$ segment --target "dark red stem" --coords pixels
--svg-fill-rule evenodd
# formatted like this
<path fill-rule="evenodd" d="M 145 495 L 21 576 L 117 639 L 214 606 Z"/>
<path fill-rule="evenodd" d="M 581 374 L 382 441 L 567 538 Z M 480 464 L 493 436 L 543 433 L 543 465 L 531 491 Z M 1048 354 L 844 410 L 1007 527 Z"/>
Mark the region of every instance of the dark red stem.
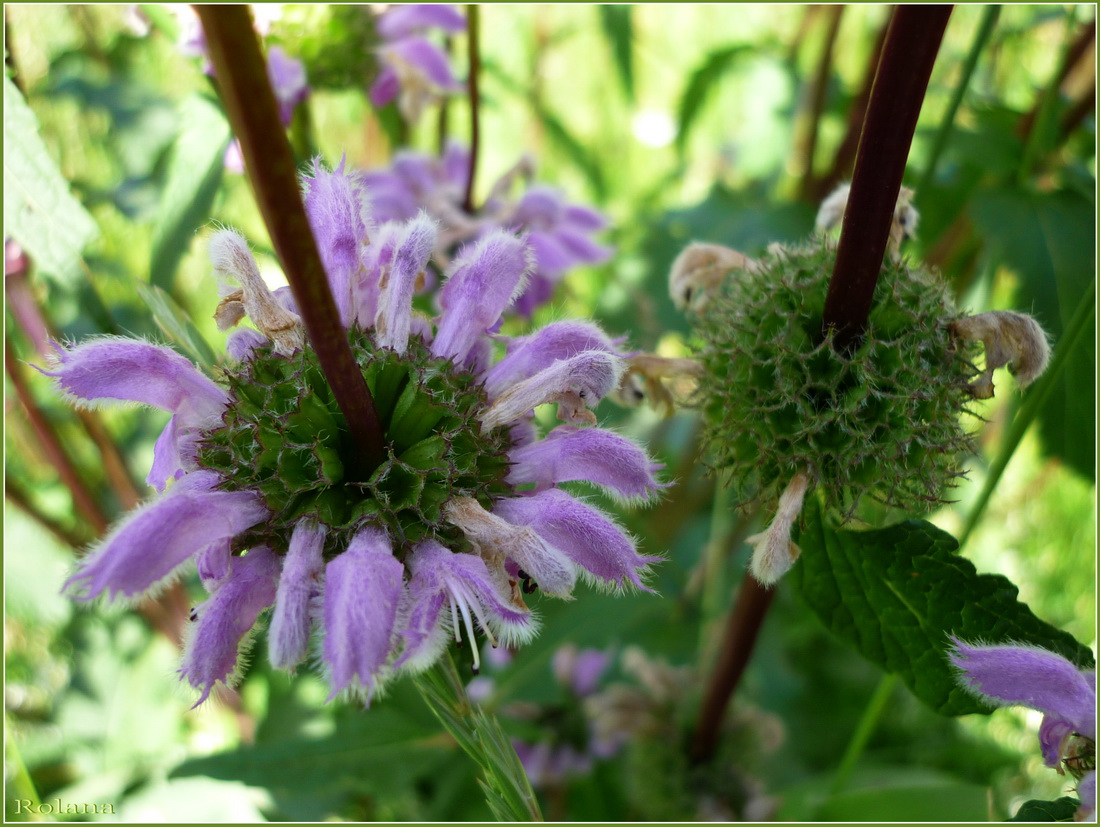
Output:
<path fill-rule="evenodd" d="M 372 398 L 347 341 L 303 205 L 292 150 L 283 127 L 247 5 L 196 5 L 229 121 L 240 142 L 245 165 L 262 214 L 298 306 L 306 331 L 349 429 L 359 467 L 350 469 L 353 478 L 363 479 L 386 458 L 383 432 Z"/>
<path fill-rule="evenodd" d="M 726 709 L 750 659 L 759 633 L 776 591 L 761 584 L 750 573 L 746 571 L 729 618 L 721 651 L 710 680 L 693 737 L 690 757 L 693 763 L 704 763 L 712 757 L 718 743 Z"/>
<path fill-rule="evenodd" d="M 826 300 L 821 333 L 835 332 L 834 346 L 839 350 L 849 349 L 859 340 L 864 330 L 888 241 L 889 231 L 915 128 L 936 57 L 953 5 L 901 5 L 894 9 L 860 139 L 849 198 L 842 225 L 836 261 Z"/>

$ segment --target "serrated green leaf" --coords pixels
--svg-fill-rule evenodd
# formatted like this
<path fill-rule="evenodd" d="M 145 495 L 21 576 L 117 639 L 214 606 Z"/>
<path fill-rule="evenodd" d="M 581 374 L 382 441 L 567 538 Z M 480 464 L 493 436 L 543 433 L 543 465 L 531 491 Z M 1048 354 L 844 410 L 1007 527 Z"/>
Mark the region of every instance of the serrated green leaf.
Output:
<path fill-rule="evenodd" d="M 679 152 L 684 151 L 689 133 L 710 92 L 726 71 L 731 68 L 741 55 L 753 53 L 753 48 L 746 44 L 740 44 L 714 51 L 707 55 L 699 66 L 692 74 L 680 100 L 678 116 L 678 130 L 676 145 Z"/>
<path fill-rule="evenodd" d="M 150 283 L 170 291 L 179 262 L 187 252 L 198 229 L 208 220 L 224 172 L 224 156 L 230 140 L 229 124 L 217 105 L 206 97 L 194 95 L 181 103 L 180 121 L 185 125 L 171 151 L 165 188 L 152 244 L 150 263 Z"/>
<path fill-rule="evenodd" d="M 601 4 L 597 6 L 602 28 L 611 48 L 613 58 L 628 100 L 633 103 L 635 97 L 632 47 L 633 41 L 633 5 L 617 5 Z"/>
<path fill-rule="evenodd" d="M 156 286 L 149 286 L 139 282 L 136 285 L 138 293 L 149 308 L 158 327 L 175 343 L 180 346 L 191 359 L 208 370 L 212 370 L 217 362 L 217 356 L 205 339 L 183 311 L 165 291 Z"/>
<path fill-rule="evenodd" d="M 1070 797 L 1063 797 L 1053 801 L 1029 800 L 1023 804 L 1014 817 L 1006 820 L 1010 822 L 1045 822 L 1074 821 L 1074 816 L 1080 804 L 1080 800 Z"/>
<path fill-rule="evenodd" d="M 950 636 L 991 644 L 1011 642 L 1029 644 L 1057 652 L 1085 669 L 1093 665 L 1092 652 L 1068 634 L 1038 619 L 1026 605 L 1017 600 L 1017 587 L 1001 575 L 979 574 L 970 561 L 956 554 L 958 544 L 953 537 L 927 522 L 912 520 L 874 531 L 836 531 L 824 523 L 818 502 L 812 498 L 804 510 L 805 526 L 798 541 L 803 553 L 789 576 L 796 590 L 828 629 L 886 671 L 897 674 L 918 698 L 943 715 L 958 715 L 991 710 L 959 686 L 946 654 Z"/>
<path fill-rule="evenodd" d="M 81 275 L 81 255 L 84 247 L 98 236 L 99 230 L 93 218 L 70 192 L 70 188 L 39 135 L 37 119 L 20 92 L 6 76 L 4 82 L 4 215 L 5 233 L 17 241 L 28 253 L 42 273 L 69 284 Z"/>

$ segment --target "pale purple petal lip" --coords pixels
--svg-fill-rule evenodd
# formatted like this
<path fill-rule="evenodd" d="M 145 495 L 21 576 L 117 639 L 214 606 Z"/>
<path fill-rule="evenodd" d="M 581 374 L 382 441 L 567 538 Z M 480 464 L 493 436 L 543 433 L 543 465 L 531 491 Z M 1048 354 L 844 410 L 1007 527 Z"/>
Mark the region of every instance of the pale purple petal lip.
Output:
<path fill-rule="evenodd" d="M 383 60 L 396 66 L 403 64 L 414 69 L 438 89 L 449 92 L 458 92 L 463 90 L 463 85 L 458 82 L 451 71 L 447 56 L 441 49 L 422 37 L 412 36 L 391 42 L 379 51 Z M 398 70 L 399 78 L 402 73 Z"/>
<path fill-rule="evenodd" d="M 120 337 L 101 337 L 69 349 L 59 348 L 54 370 L 41 372 L 56 379 L 59 388 L 78 401 L 91 402 L 108 399 L 143 403 L 173 413 L 182 415 L 187 425 L 212 424 L 218 420 L 228 401 L 226 394 L 210 379 L 205 376 L 187 359 L 166 347 Z"/>
<path fill-rule="evenodd" d="M 963 685 L 1001 705 L 1020 705 L 1032 708 L 1068 723 L 1077 731 L 1089 737 L 1096 738 L 1095 684 L 1072 663 L 1058 654 L 1035 647 L 1015 645 L 975 646 L 953 638 L 955 649 L 950 661 L 963 673 Z"/>
<path fill-rule="evenodd" d="M 365 187 L 359 174 L 344 172 L 344 161 L 332 172 L 325 170 L 317 158 L 313 165 L 312 175 L 303 177 L 306 210 L 343 325 L 347 327 L 353 320 L 358 303 L 356 295 L 362 267 L 364 248 L 374 237 L 374 227 L 370 217 Z"/>
<path fill-rule="evenodd" d="M 486 389 L 491 398 L 497 396 L 514 383 L 533 376 L 559 360 L 566 359 L 585 351 L 598 350 L 619 355 L 610 338 L 597 325 L 579 321 L 562 321 L 549 324 L 532 334 L 515 339 L 508 344 L 506 355 L 487 372 L 485 380 Z"/>
<path fill-rule="evenodd" d="M 295 525 L 284 560 L 269 629 L 269 658 L 272 665 L 282 669 L 294 669 L 308 654 L 310 634 L 313 624 L 311 606 L 321 590 L 321 580 L 324 569 L 323 550 L 326 531 L 323 526 L 304 521 Z"/>
<path fill-rule="evenodd" d="M 501 499 L 495 504 L 494 513 L 514 524 L 529 526 L 550 545 L 559 550 L 583 570 L 606 583 L 624 586 L 628 582 L 645 590 L 641 577 L 649 563 L 656 562 L 661 558 L 640 556 L 633 541 L 605 515 L 558 489 L 551 489 L 532 496 Z"/>
<path fill-rule="evenodd" d="M 393 556 L 391 542 L 384 532 L 375 528 L 364 528 L 352 538 L 347 550 L 326 565 L 323 604 L 324 635 L 323 658 L 331 673 L 332 690 L 329 700 L 345 689 L 360 688 L 366 692 L 368 703 L 376 688 L 391 648 L 397 612 L 403 589 L 403 565 Z"/>
<path fill-rule="evenodd" d="M 432 348 L 433 355 L 442 358 L 452 357 L 457 364 L 463 361 L 476 341 L 496 324 L 504 310 L 521 290 L 532 265 L 531 253 L 524 241 L 502 231 L 494 231 L 476 243 L 463 248 L 439 294 L 439 299 L 443 312 Z"/>
<path fill-rule="evenodd" d="M 279 106 L 281 122 L 287 126 L 292 119 L 294 108 L 308 97 L 309 92 L 304 65 L 299 60 L 292 58 L 279 46 L 270 46 L 267 55 L 267 65 L 269 78 Z"/>
<path fill-rule="evenodd" d="M 597 428 L 578 428 L 571 426 L 560 426 L 552 431 L 542 440 L 512 450 L 509 455 L 512 464 L 506 480 L 514 485 L 534 482 L 539 490 L 561 482 L 586 481 L 603 486 L 624 497 L 647 497 L 660 487 L 653 475 L 656 467 L 640 447 L 615 432 Z"/>
<path fill-rule="evenodd" d="M 237 670 L 242 641 L 253 628 L 259 614 L 274 601 L 280 564 L 278 556 L 264 546 L 249 551 L 247 555 L 233 559 L 228 577 L 218 585 L 208 599 L 198 607 L 196 628 L 179 672 L 194 687 L 203 691 L 195 707 L 204 702 L 217 682 L 231 683 Z"/>
<path fill-rule="evenodd" d="M 396 71 L 390 65 L 383 65 L 371 86 L 369 92 L 370 102 L 377 108 L 381 108 L 396 98 L 400 90 L 400 81 Z"/>
<path fill-rule="evenodd" d="M 194 555 L 211 544 L 234 536 L 265 518 L 269 514 L 258 495 L 249 491 L 229 492 L 213 489 L 219 477 L 210 471 L 197 471 L 180 478 L 167 493 L 132 512 L 86 557 L 80 562 L 76 571 L 65 583 L 64 590 L 78 599 L 89 600 L 105 592 L 109 598 L 120 594 L 128 598 L 140 595 L 163 580 Z"/>
<path fill-rule="evenodd" d="M 422 210 L 417 218 L 407 223 L 395 247 L 388 279 L 380 297 L 378 315 L 376 321 L 376 338 L 382 346 L 393 348 L 397 353 L 404 353 L 407 347 L 412 317 L 412 303 L 417 278 L 426 268 L 435 245 L 438 223 Z"/>
<path fill-rule="evenodd" d="M 452 6 L 448 4 L 403 4 L 391 7 L 377 20 L 376 27 L 379 34 L 388 41 L 406 36 L 420 30 L 431 28 L 438 28 L 450 33 L 456 33 L 466 29 L 465 17 Z"/>

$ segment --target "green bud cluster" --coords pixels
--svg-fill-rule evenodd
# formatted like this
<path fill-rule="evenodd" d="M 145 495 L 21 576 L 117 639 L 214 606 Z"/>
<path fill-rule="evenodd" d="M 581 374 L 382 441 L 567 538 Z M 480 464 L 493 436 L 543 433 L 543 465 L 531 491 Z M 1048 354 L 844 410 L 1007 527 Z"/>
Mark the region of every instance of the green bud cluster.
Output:
<path fill-rule="evenodd" d="M 481 381 L 474 375 L 432 355 L 418 337 L 411 337 L 405 354 L 376 346 L 369 335 L 353 329 L 348 338 L 371 393 L 383 428 L 387 457 L 361 481 L 349 478 L 353 447 L 346 423 L 312 349 L 307 346 L 290 357 L 275 355 L 269 346 L 256 349 L 250 358 L 224 373 L 232 401 L 225 412 L 222 426 L 205 434 L 199 445 L 198 464 L 221 474 L 225 490 L 255 490 L 261 494 L 273 517 L 237 538 L 243 548 L 265 543 L 280 552 L 285 552 L 294 523 L 311 516 L 330 528 L 326 556 L 338 554 L 354 528 L 367 522 L 383 524 L 399 552 L 424 539 L 433 538 L 454 549 L 467 544 L 459 530 L 443 520 L 443 507 L 452 496 L 474 497 L 488 510 L 493 499 L 512 493 L 505 478 L 511 441 L 506 428 L 481 434 L 480 413 L 489 405 Z"/>
<path fill-rule="evenodd" d="M 875 292 L 866 331 L 858 346 L 846 354 L 833 348 L 832 335 L 822 336 L 822 320 L 828 284 L 835 260 L 835 247 L 819 239 L 797 249 L 773 248 L 757 269 L 733 272 L 695 320 L 700 359 L 705 368 L 696 399 L 706 418 L 706 441 L 712 466 L 725 474 L 739 503 L 757 502 L 769 509 L 796 472 L 803 471 L 823 494 L 828 508 L 844 522 L 857 516 L 864 498 L 911 512 L 923 512 L 943 501 L 944 492 L 962 474 L 960 462 L 972 444 L 959 419 L 969 397 L 965 387 L 976 371 L 971 361 L 973 346 L 953 340 L 948 328 L 960 315 L 940 278 L 900 262 L 885 262 Z"/>

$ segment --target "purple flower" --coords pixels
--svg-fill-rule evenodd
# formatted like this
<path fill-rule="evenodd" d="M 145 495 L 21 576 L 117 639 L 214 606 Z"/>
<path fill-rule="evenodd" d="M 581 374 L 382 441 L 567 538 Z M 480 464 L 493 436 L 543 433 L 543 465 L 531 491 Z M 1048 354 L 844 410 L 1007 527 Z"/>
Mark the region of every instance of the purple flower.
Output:
<path fill-rule="evenodd" d="M 363 177 L 371 191 L 375 216 L 379 222 L 408 220 L 424 209 L 441 224 L 433 259 L 445 270 L 457 244 L 501 230 L 524 235 L 533 260 L 532 269 L 511 310 L 529 319 L 536 308 L 549 300 L 556 285 L 576 266 L 599 264 L 609 259 L 613 249 L 595 242 L 592 237 L 606 228 L 608 219 L 591 208 L 567 203 L 562 192 L 544 185 L 531 185 L 516 201 L 508 196 L 517 178 L 531 178 L 531 160 L 524 158 L 495 183 L 484 205 L 473 215 L 463 209 L 469 162 L 468 150 L 451 142 L 440 159 L 408 151 L 398 153 L 389 169 L 368 171 Z"/>
<path fill-rule="evenodd" d="M 1082 803 L 1075 817 L 1079 821 L 1094 817 L 1096 802 L 1095 779 L 1096 701 L 1095 670 L 1081 670 L 1061 655 L 1038 647 L 1019 645 L 980 646 L 952 638 L 954 649 L 949 656 L 952 664 L 960 670 L 959 681 L 962 686 L 996 706 L 1025 706 L 1045 713 L 1039 732 L 1041 750 L 1046 764 L 1062 773 L 1067 769 L 1079 780 L 1077 791 Z"/>
<path fill-rule="evenodd" d="M 310 93 L 304 63 L 287 55 L 281 47 L 272 45 L 268 50 L 267 57 L 268 75 L 279 107 L 280 119 L 284 125 L 289 125 L 296 107 L 307 99 Z"/>
<path fill-rule="evenodd" d="M 429 29 L 441 29 L 449 34 L 465 30 L 465 18 L 452 7 L 447 5 L 414 4 L 393 6 L 379 18 L 377 29 L 384 42 L 378 50 L 381 68 L 369 92 L 371 101 L 378 108 L 396 99 L 398 107 L 406 121 L 415 123 L 425 107 L 439 100 L 444 94 L 458 92 L 463 88 L 452 75 L 446 53 L 421 35 Z"/>
<path fill-rule="evenodd" d="M 257 328 L 231 332 L 226 362 L 213 380 L 170 349 L 138 340 L 106 337 L 63 349 L 47 372 L 75 403 L 140 402 L 172 414 L 155 448 L 150 482 L 163 493 L 128 516 L 78 565 L 65 590 L 82 600 L 104 595 L 135 600 L 194 560 L 210 598 L 200 606 L 180 674 L 206 698 L 216 684 L 234 682 L 256 618 L 270 606 L 269 648 L 272 665 L 291 671 L 313 655 L 328 674 L 333 696 L 344 691 L 371 699 L 393 675 L 430 667 L 449 640 L 467 639 L 477 666 L 478 633 L 492 643 L 516 644 L 531 638 L 537 625 L 524 597 L 537 589 L 568 599 L 579 576 L 610 588 L 641 587 L 654 557 L 638 553 L 633 539 L 605 514 L 556 487 L 564 481 L 590 482 L 627 498 L 647 499 L 659 488 L 654 466 L 639 446 L 597 426 L 590 408 L 614 388 L 623 370 L 622 358 L 606 335 L 590 323 L 563 322 L 510 343 L 506 357 L 493 365 L 494 332 L 532 265 L 525 240 L 499 230 L 461 248 L 439 294 L 440 315 L 434 321 L 412 311 L 412 300 L 441 229 L 427 214 L 376 227 L 363 176 L 316 166 L 305 182 L 305 205 L 352 349 L 375 399 L 387 448 L 383 463 L 351 478 L 345 423 L 303 332 L 292 297 L 267 289 L 242 235 L 222 229 L 210 241 L 211 260 L 224 285 L 215 320 L 226 331 L 247 317 Z M 540 442 L 532 409 L 557 402 L 560 418 L 591 427 L 561 426 Z"/>

